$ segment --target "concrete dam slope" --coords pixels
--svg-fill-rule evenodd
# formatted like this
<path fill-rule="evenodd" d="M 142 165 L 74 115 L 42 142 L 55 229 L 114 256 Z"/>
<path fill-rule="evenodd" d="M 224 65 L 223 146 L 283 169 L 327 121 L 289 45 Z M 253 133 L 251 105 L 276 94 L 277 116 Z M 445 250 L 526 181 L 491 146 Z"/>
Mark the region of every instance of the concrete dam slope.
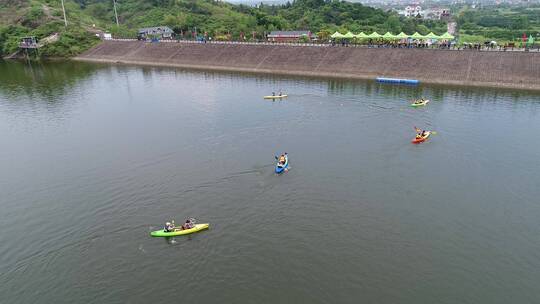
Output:
<path fill-rule="evenodd" d="M 376 77 L 411 78 L 427 83 L 478 86 L 501 87 L 540 90 L 540 53 L 518 52 L 437 50 L 433 49 L 399 49 L 348 47 L 247 44 L 229 44 L 170 42 L 151 43 L 135 41 L 106 41 L 75 58 L 76 60 L 190 68 L 280 74 L 363 79 L 372 79 Z"/>

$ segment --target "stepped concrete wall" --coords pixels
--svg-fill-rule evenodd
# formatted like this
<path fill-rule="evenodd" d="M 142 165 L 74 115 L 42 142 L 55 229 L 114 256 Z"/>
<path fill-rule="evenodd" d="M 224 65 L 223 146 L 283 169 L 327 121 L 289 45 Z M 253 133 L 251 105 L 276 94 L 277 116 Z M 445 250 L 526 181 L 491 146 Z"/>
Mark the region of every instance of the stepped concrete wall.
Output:
<path fill-rule="evenodd" d="M 135 41 L 106 41 L 75 58 L 76 60 L 191 68 L 281 74 L 347 78 L 370 79 L 377 77 L 388 77 L 417 79 L 424 83 L 501 87 L 540 90 L 540 52 L 507 52 L 463 50 L 413 49 L 378 49 L 354 47 L 308 46 L 250 44 L 212 44 L 173 42 L 150 43 Z"/>

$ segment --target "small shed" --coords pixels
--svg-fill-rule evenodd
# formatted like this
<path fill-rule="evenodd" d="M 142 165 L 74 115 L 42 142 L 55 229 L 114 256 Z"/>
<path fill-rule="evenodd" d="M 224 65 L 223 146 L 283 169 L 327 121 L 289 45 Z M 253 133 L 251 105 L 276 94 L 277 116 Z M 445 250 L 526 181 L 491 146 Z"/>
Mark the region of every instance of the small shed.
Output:
<path fill-rule="evenodd" d="M 38 48 L 38 44 L 37 40 L 35 36 L 31 36 L 27 37 L 23 37 L 20 42 L 19 47 L 23 49 L 33 49 Z"/>
<path fill-rule="evenodd" d="M 173 30 L 166 26 L 160 26 L 156 27 L 144 28 L 139 29 L 137 37 L 139 40 L 143 40 L 149 38 L 154 38 L 156 37 L 162 39 L 171 39 L 174 33 Z"/>

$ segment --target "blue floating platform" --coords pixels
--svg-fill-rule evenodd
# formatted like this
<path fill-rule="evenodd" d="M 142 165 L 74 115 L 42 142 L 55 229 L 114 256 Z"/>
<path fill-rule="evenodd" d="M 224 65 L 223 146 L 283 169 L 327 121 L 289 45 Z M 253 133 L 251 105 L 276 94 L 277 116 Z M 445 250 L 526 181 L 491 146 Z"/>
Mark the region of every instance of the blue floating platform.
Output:
<path fill-rule="evenodd" d="M 381 83 L 387 83 L 402 84 L 417 85 L 420 83 L 419 80 L 413 79 L 403 79 L 391 78 L 377 77 L 376 80 Z"/>

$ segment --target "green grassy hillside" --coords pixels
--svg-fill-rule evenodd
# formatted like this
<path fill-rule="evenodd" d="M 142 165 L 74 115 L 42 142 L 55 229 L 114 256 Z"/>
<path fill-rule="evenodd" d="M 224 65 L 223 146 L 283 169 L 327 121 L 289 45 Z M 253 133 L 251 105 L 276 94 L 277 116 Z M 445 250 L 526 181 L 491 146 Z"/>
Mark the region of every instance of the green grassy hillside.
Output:
<path fill-rule="evenodd" d="M 117 36 L 134 37 L 138 27 L 168 25 L 177 33 L 206 32 L 215 37 L 226 37 L 236 39 L 243 33 L 250 38 L 254 31 L 259 39 L 264 37 L 264 33 L 273 30 L 293 30 L 306 29 L 316 33 L 323 37 L 337 30 L 393 32 L 398 33 L 402 31 L 411 33 L 417 31 L 426 35 L 430 30 L 441 34 L 447 30 L 444 22 L 401 18 L 394 13 L 386 12 L 356 3 L 333 0 L 298 0 L 284 5 L 251 7 L 243 5 L 234 5 L 226 2 L 209 0 L 118 0 L 117 7 L 120 26 L 116 26 L 112 0 L 65 0 L 68 23 L 68 27 L 64 26 L 60 0 L 6 0 L 0 4 L 0 53 L 5 55 L 15 51 L 21 37 L 30 35 L 42 38 L 56 32 L 61 34 L 60 41 L 42 48 L 42 54 L 46 56 L 72 56 L 96 44 L 95 32 L 99 30 L 109 31 Z"/>
<path fill-rule="evenodd" d="M 251 7 L 244 5 L 234 5 L 226 2 L 207 0 L 120 0 L 117 4 L 119 19 L 122 26 L 117 31 L 128 34 L 133 34 L 133 30 L 139 27 L 145 26 L 168 25 L 177 32 L 192 32 L 195 28 L 199 32 L 207 32 L 213 35 L 228 33 L 234 38 L 239 37 L 240 33 L 250 33 L 255 32 L 261 36 L 266 32 L 273 30 L 294 30 L 305 29 L 314 32 L 344 30 L 361 31 L 370 32 L 376 30 L 383 32 L 390 31 L 397 33 L 403 30 L 411 32 L 418 31 L 427 33 L 431 30 L 442 32 L 446 31 L 446 26 L 444 22 L 427 21 L 399 18 L 395 13 L 391 13 L 365 6 L 361 4 L 334 0 L 299 0 L 279 6 L 262 5 L 258 7 Z M 98 21 L 99 25 L 114 31 L 111 27 L 115 20 L 112 1 L 92 0 L 77 0 L 84 8 L 87 15 Z"/>
<path fill-rule="evenodd" d="M 65 27 L 61 9 L 60 1 L 52 0 L 10 0 L 0 3 L 0 55 L 7 55 L 17 50 L 18 43 L 23 36 L 35 36 L 39 39 L 44 38 L 54 33 L 60 33 L 60 39 L 53 44 L 47 45 L 40 49 L 41 55 L 51 57 L 67 57 L 75 55 L 85 50 L 99 42 L 99 40 L 92 31 L 91 25 L 93 18 L 87 16 L 84 11 L 80 9 L 79 5 L 74 2 L 66 2 L 66 8 L 70 13 L 68 16 L 69 25 Z"/>
<path fill-rule="evenodd" d="M 494 7 L 482 7 L 474 9 L 466 6 L 459 11 L 456 18 L 460 29 L 460 35 L 462 38 L 473 37 L 480 41 L 487 40 L 494 40 L 500 42 L 505 42 L 520 41 L 524 32 L 527 36 L 532 35 L 540 39 L 540 4 L 532 4 L 526 7 L 502 5 Z"/>

